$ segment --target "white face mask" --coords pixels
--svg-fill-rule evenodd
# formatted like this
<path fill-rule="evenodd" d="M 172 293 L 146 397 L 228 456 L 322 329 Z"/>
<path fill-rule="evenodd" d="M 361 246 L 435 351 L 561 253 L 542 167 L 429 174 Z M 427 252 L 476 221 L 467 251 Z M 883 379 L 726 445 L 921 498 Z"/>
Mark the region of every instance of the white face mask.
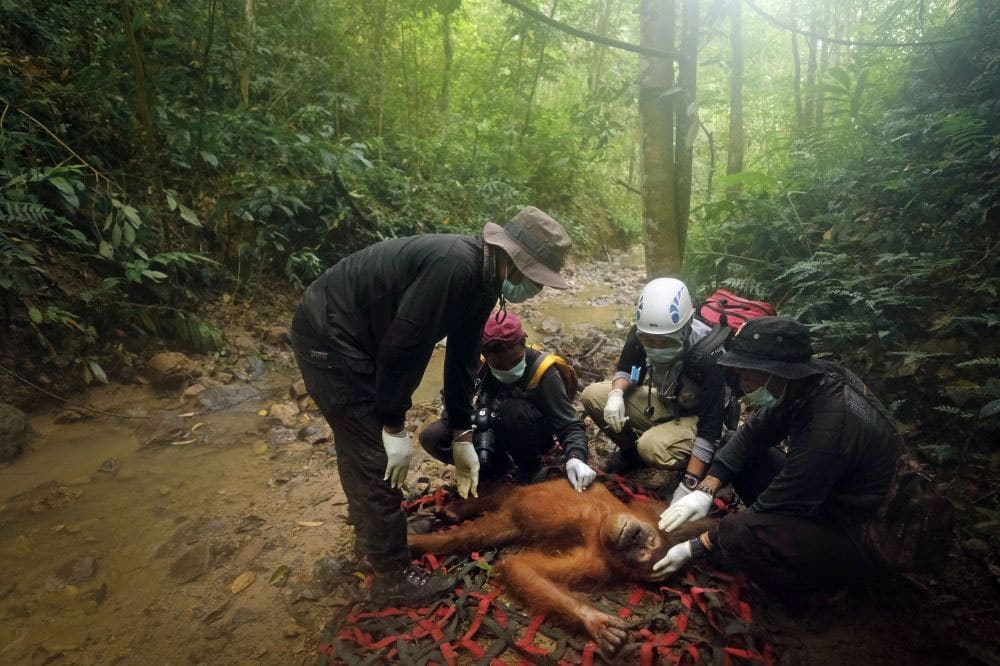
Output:
<path fill-rule="evenodd" d="M 526 370 L 526 356 L 523 356 L 519 363 L 508 370 L 501 370 L 490 366 L 490 370 L 492 374 L 496 379 L 505 384 L 513 384 L 519 381 L 523 376 Z"/>

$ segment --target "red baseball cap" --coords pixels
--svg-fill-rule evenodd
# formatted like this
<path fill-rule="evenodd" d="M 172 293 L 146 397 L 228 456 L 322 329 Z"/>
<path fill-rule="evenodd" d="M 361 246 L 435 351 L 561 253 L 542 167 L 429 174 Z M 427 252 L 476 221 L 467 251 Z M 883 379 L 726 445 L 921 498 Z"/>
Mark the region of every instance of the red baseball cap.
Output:
<path fill-rule="evenodd" d="M 522 326 L 521 321 L 517 315 L 509 312 L 491 314 L 486 323 L 482 334 L 481 343 L 484 345 L 491 342 L 514 343 L 521 343 L 527 338 Z M 497 321 L 499 315 L 500 321 Z"/>

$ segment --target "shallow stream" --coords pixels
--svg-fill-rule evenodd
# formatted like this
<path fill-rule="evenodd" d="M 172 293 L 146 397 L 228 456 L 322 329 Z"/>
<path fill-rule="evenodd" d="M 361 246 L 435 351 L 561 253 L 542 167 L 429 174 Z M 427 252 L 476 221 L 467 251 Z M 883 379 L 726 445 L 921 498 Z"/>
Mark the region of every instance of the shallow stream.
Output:
<path fill-rule="evenodd" d="M 287 351 L 265 351 L 275 361 L 252 383 L 209 389 L 201 396 L 184 399 L 140 385 L 99 387 L 78 399 L 90 408 L 122 416 L 91 414 L 79 421 L 63 408 L 31 416 L 36 437 L 26 454 L 0 470 L 0 663 L 311 663 L 314 639 L 336 603 L 314 588 L 314 563 L 325 555 L 345 552 L 351 539 L 343 521 L 345 502 L 323 432 L 329 432 L 315 411 L 296 415 L 294 424 L 279 425 L 266 414 L 273 404 L 287 401 L 287 388 L 298 375 Z M 576 328 L 625 326 L 632 316 L 635 290 L 606 265 L 602 273 L 574 278 L 582 286 L 563 293 L 546 293 L 522 309 L 531 341 L 538 341 L 554 327 L 571 334 Z M 444 353 L 438 349 L 413 400 L 423 420 L 436 417 Z M 423 464 L 417 455 L 411 475 L 420 475 Z M 204 399 L 222 390 L 222 402 Z M 210 411 L 228 402 L 237 402 L 219 411 Z M 301 440 L 306 425 L 312 434 Z"/>

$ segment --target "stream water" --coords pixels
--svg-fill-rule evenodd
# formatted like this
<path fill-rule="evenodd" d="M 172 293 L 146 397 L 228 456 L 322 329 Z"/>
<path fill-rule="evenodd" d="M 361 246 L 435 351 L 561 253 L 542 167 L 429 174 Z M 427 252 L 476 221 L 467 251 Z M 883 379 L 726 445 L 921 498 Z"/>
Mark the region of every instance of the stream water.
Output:
<path fill-rule="evenodd" d="M 0 663 L 312 663 L 312 643 L 329 614 L 330 601 L 310 588 L 314 562 L 345 547 L 344 499 L 326 444 L 301 442 L 294 434 L 306 424 L 323 430 L 323 421 L 302 413 L 293 427 L 276 426 L 266 415 L 271 404 L 284 401 L 286 387 L 298 376 L 288 352 L 280 352 L 263 376 L 233 395 L 243 400 L 220 411 L 139 385 L 97 388 L 81 398 L 89 407 L 128 418 L 99 415 L 67 424 L 61 411 L 36 413 L 31 419 L 36 436 L 27 453 L 0 470 Z M 635 289 L 618 295 L 610 267 L 607 280 L 587 278 L 587 286 L 564 293 L 546 293 L 524 310 L 530 339 L 539 340 L 542 321 L 557 322 L 565 333 L 584 326 L 620 327 L 632 317 Z M 436 414 L 444 351 L 438 349 L 414 398 L 429 418 Z M 236 589 L 248 578 L 256 579 L 246 589 Z"/>

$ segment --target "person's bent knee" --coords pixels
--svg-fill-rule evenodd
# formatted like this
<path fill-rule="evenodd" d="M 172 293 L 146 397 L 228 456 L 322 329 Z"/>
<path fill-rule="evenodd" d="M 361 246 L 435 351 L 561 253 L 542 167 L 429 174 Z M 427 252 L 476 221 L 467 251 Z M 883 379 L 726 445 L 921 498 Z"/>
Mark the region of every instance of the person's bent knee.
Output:
<path fill-rule="evenodd" d="M 648 466 L 666 470 L 677 470 L 685 467 L 690 457 L 693 446 L 693 438 L 664 437 L 658 428 L 652 428 L 641 435 L 637 441 L 637 450 L 640 457 Z"/>
<path fill-rule="evenodd" d="M 580 400 L 585 413 L 597 422 L 603 423 L 603 412 L 612 388 L 612 382 L 608 381 L 591 383 L 584 388 L 580 395 Z"/>

